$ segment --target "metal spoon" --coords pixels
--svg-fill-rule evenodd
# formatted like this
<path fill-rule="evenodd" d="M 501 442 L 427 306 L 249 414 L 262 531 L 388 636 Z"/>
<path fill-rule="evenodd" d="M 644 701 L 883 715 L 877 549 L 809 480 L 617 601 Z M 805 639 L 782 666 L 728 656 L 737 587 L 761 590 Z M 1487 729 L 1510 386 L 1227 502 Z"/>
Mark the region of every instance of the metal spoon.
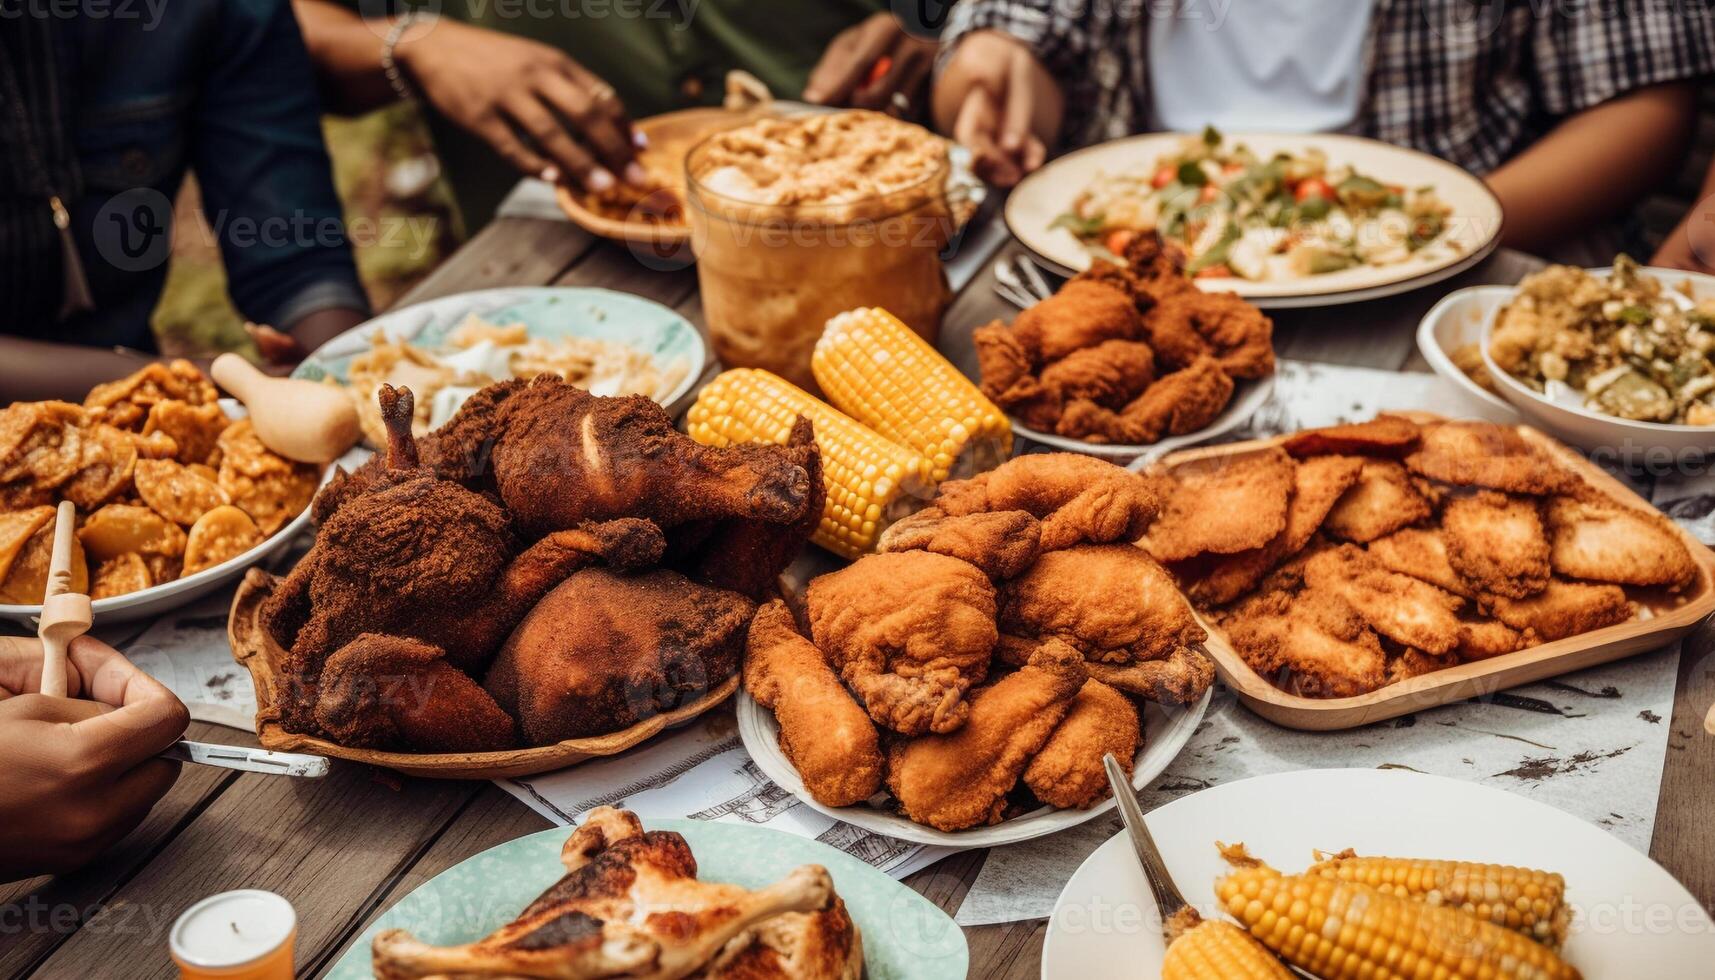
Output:
<path fill-rule="evenodd" d="M 158 755 L 162 758 L 226 769 L 305 778 L 321 778 L 329 772 L 328 758 L 313 755 L 276 752 L 261 749 L 181 740 Z"/>

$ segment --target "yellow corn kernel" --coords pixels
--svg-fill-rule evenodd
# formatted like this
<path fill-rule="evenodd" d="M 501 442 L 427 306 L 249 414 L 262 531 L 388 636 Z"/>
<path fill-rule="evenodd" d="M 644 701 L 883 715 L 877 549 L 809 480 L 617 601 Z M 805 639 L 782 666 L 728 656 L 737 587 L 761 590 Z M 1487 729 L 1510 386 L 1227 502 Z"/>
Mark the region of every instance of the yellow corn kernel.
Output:
<path fill-rule="evenodd" d="M 847 311 L 829 319 L 813 352 L 811 366 L 817 383 L 833 405 L 890 440 L 914 450 L 931 461 L 934 483 L 990 469 L 1011 456 L 1012 437 L 1009 419 L 933 347 L 886 310 L 872 307 Z"/>
<path fill-rule="evenodd" d="M 1361 857 L 1349 850 L 1321 859 L 1305 873 L 1368 886 L 1393 895 L 1457 909 L 1518 932 L 1556 949 L 1564 943 L 1570 923 L 1570 912 L 1564 902 L 1565 882 L 1561 875 L 1528 868 L 1466 862 L 1378 857 Z"/>
<path fill-rule="evenodd" d="M 1223 921 L 1205 921 L 1174 939 L 1167 949 L 1162 966 L 1162 980 L 1292 980 L 1293 976 L 1268 949 L 1242 929 Z"/>
<path fill-rule="evenodd" d="M 932 493 L 927 459 L 888 440 L 778 376 L 759 369 L 733 369 L 719 375 L 705 387 L 685 417 L 687 433 L 699 443 L 718 447 L 738 444 L 786 442 L 798 415 L 812 420 L 827 494 L 822 517 L 811 540 L 840 556 L 853 559 L 872 550 L 883 529 L 918 506 Z"/>

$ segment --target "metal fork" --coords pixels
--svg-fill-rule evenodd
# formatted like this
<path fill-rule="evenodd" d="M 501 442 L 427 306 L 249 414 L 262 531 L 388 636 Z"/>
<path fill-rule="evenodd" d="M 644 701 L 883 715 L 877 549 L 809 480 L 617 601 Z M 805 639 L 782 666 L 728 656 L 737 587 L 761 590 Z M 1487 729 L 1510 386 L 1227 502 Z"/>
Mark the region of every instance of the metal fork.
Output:
<path fill-rule="evenodd" d="M 1021 308 L 1027 308 L 1052 295 L 1054 291 L 1049 285 L 1037 263 L 1027 255 L 1019 252 L 996 259 L 992 266 L 996 293 L 1008 301 Z"/>

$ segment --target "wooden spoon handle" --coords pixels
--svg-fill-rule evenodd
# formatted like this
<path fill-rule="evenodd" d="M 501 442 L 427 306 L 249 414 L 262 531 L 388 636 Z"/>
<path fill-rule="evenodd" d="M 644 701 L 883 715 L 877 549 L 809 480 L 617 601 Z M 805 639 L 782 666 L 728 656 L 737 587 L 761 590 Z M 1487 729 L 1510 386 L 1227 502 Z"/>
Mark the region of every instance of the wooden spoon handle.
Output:
<path fill-rule="evenodd" d="M 240 401 L 249 404 L 254 382 L 266 379 L 265 375 L 249 361 L 239 355 L 231 353 L 224 353 L 217 357 L 211 365 L 210 373 L 216 382 Z"/>
<path fill-rule="evenodd" d="M 71 594 L 72 578 L 71 566 L 75 529 L 75 506 L 69 501 L 61 501 L 57 510 L 49 573 L 43 599 L 43 608 L 37 629 L 43 644 L 43 667 L 40 691 L 47 696 L 66 697 L 68 688 L 66 654 L 69 641 L 86 630 L 90 624 L 87 598 L 78 603 Z"/>
<path fill-rule="evenodd" d="M 67 640 L 52 632 L 46 632 L 41 637 L 43 648 L 43 667 L 40 685 L 40 693 L 47 696 L 65 698 L 68 694 L 67 662 L 66 657 Z"/>

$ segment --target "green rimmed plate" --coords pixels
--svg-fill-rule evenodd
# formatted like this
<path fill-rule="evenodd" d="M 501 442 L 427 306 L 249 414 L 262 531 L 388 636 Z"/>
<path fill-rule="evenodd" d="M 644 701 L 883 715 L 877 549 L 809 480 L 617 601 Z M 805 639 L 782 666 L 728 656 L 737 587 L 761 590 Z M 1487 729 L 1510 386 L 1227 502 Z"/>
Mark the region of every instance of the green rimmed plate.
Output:
<path fill-rule="evenodd" d="M 761 827 L 680 819 L 645 819 L 645 829 L 677 831 L 687 840 L 697 860 L 701 879 L 758 888 L 778 880 L 802 864 L 819 864 L 829 869 L 838 892 L 863 935 L 867 980 L 963 980 L 968 970 L 968 949 L 962 932 L 948 916 L 922 896 L 861 861 L 820 842 Z M 424 883 L 381 915 L 346 951 L 327 976 L 329 980 L 368 980 L 371 976 L 371 944 L 377 932 L 403 927 L 425 942 L 442 945 L 472 942 L 506 923 L 561 876 L 560 851 L 572 829 L 555 828 L 511 841 L 473 856 Z"/>

